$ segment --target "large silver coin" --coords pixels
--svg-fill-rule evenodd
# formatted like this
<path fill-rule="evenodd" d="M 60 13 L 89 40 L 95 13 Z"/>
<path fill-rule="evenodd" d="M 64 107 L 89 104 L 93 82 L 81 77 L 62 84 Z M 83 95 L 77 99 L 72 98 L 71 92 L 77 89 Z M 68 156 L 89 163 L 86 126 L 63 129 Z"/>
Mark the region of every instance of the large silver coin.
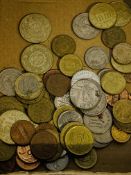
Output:
<path fill-rule="evenodd" d="M 82 117 L 78 112 L 71 110 L 67 111 L 66 111 L 60 114 L 60 115 L 57 122 L 58 124 L 59 129 L 62 130 L 65 125 L 70 122 L 76 122 L 83 123 L 83 121 Z"/>
<path fill-rule="evenodd" d="M 100 31 L 101 30 L 97 29 L 90 24 L 88 17 L 88 13 L 83 13 L 79 14 L 73 19 L 72 26 L 74 32 L 79 38 L 86 39 L 91 39 L 96 37 L 100 32 Z"/>
<path fill-rule="evenodd" d="M 89 128 L 93 133 L 101 134 L 104 133 L 111 128 L 112 124 L 112 116 L 108 109 L 106 109 L 101 115 L 97 116 L 91 117 L 87 115 L 84 115 L 84 120 L 83 118 L 85 126 Z"/>
<path fill-rule="evenodd" d="M 73 75 L 71 82 L 71 86 L 73 86 L 73 84 L 77 82 L 78 80 L 85 79 L 89 79 L 87 78 L 92 79 L 95 81 L 100 84 L 100 77 L 99 79 L 98 74 L 97 76 L 94 72 L 86 70 L 83 70 L 79 71 Z"/>
<path fill-rule="evenodd" d="M 75 83 L 71 88 L 70 93 L 71 100 L 73 104 L 77 107 L 81 109 L 90 109 L 94 107 L 99 103 L 101 96 L 101 89 L 99 84 L 95 81 L 91 79 L 83 79 L 85 80 L 80 80 Z"/>
<path fill-rule="evenodd" d="M 85 62 L 90 68 L 95 69 L 102 69 L 107 65 L 105 64 L 109 63 L 109 58 L 105 52 L 102 48 L 97 46 L 94 46 L 88 49 L 87 50 L 85 54 Z"/>

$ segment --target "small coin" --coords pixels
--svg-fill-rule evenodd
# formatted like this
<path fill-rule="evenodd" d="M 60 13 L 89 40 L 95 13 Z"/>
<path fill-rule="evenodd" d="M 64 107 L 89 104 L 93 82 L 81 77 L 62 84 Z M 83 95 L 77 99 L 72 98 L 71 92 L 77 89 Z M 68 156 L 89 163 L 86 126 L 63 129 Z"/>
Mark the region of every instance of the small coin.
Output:
<path fill-rule="evenodd" d="M 90 109 L 94 107 L 99 103 L 101 96 L 101 90 L 99 84 L 95 81 L 91 79 L 83 79 L 85 80 L 80 80 L 75 83 L 71 88 L 70 93 L 71 100 L 73 104 L 77 107 L 81 109 Z"/>
<path fill-rule="evenodd" d="M 0 92 L 5 95 L 8 96 L 15 96 L 15 90 L 14 85 L 16 80 L 22 73 L 21 71 L 15 68 L 5 68 L 7 69 L 2 69 L 4 70 L 0 71 Z"/>
<path fill-rule="evenodd" d="M 89 13 L 89 19 L 93 26 L 95 26 L 97 28 L 102 29 L 106 29 L 111 27 L 115 24 L 117 16 L 116 15 L 115 9 L 109 4 L 105 3 L 98 3 L 94 5 L 93 5 L 90 10 Z"/>
<path fill-rule="evenodd" d="M 33 44 L 25 48 L 21 55 L 21 63 L 24 68 L 26 71 L 38 74 L 42 74 L 46 72 L 52 67 L 53 63 L 53 56 L 52 52 L 48 48 L 41 44 Z"/>
<path fill-rule="evenodd" d="M 114 60 L 120 64 L 124 64 L 125 65 L 131 63 L 131 45 L 127 43 L 120 43 L 116 45 L 113 49 L 113 56 Z"/>
<path fill-rule="evenodd" d="M 108 68 L 104 68 L 98 72 L 98 75 L 100 79 L 102 78 L 105 73 L 110 71 L 112 69 Z"/>
<path fill-rule="evenodd" d="M 16 166 L 16 162 L 15 157 L 13 157 L 7 161 L 0 161 L 0 173 L 2 174 L 13 173 L 11 172 L 15 171 Z"/>
<path fill-rule="evenodd" d="M 74 110 L 69 110 L 67 111 L 66 111 L 60 114 L 60 115 L 57 122 L 59 129 L 62 130 L 62 129 L 66 124 L 75 121 L 73 122 L 78 122 L 83 123 L 83 121 L 82 117 L 79 113 Z"/>
<path fill-rule="evenodd" d="M 49 19 L 45 16 L 41 14 L 37 14 L 33 13 L 35 14 L 29 14 L 22 18 L 21 22 L 20 20 L 19 30 L 22 37 L 27 41 L 33 43 L 39 43 L 44 41 L 47 40 L 51 32 L 51 25 Z"/>
<path fill-rule="evenodd" d="M 64 170 L 67 166 L 69 162 L 69 158 L 68 155 L 65 155 L 65 156 L 56 160 L 52 162 L 46 163 L 46 165 L 45 165 L 48 170 L 53 171 L 60 171 Z"/>
<path fill-rule="evenodd" d="M 104 90 L 105 91 L 110 94 L 117 94 L 121 93 L 124 89 L 126 85 L 126 81 L 123 75 L 115 71 L 110 71 L 106 73 L 105 73 L 102 78 L 101 81 L 101 85 Z"/>
<path fill-rule="evenodd" d="M 104 50 L 100 47 L 96 46 L 94 46 L 88 49 L 87 50 L 85 53 L 85 62 L 90 68 L 95 69 L 103 69 L 109 61 L 109 59 L 107 55 Z"/>
<path fill-rule="evenodd" d="M 94 141 L 94 147 L 97 148 L 103 148 L 107 147 L 110 143 L 100 143 L 96 141 Z"/>
<path fill-rule="evenodd" d="M 43 88 L 43 84 L 41 79 L 38 75 L 31 73 L 25 73 L 23 74 L 16 79 L 15 84 L 15 88 L 16 94 L 20 97 L 24 99 L 31 100 L 32 100 L 38 97 L 41 93 Z"/>
<path fill-rule="evenodd" d="M 49 93 L 53 95 L 58 97 L 61 96 L 65 95 L 68 91 L 70 88 L 70 79 L 66 76 L 60 73 L 57 73 L 50 75 L 46 83 L 46 87 Z"/>
<path fill-rule="evenodd" d="M 76 44 L 73 38 L 67 35 L 62 34 L 64 35 L 59 35 L 54 38 L 52 42 L 52 49 L 55 54 L 59 57 L 62 57 L 67 54 L 71 54 L 74 53 L 74 52 L 76 48 Z"/>
<path fill-rule="evenodd" d="M 93 133 L 101 134 L 104 133 L 111 127 L 112 123 L 112 116 L 108 109 L 106 109 L 103 113 L 98 116 L 93 116 L 93 117 L 86 115 L 84 115 L 84 120 L 83 118 L 85 126 L 90 129 Z"/>
<path fill-rule="evenodd" d="M 112 2 L 111 5 L 115 10 L 117 15 L 117 19 L 115 25 L 116 26 L 124 26 L 128 24 L 130 22 L 131 18 L 131 13 L 130 9 L 127 5 L 127 4 L 123 2 L 117 2 L 119 1 L 116 2 Z"/>
<path fill-rule="evenodd" d="M 81 70 L 83 66 L 82 64 L 82 60 L 77 56 L 73 54 L 68 54 L 64 56 L 63 56 L 60 61 L 59 66 L 60 69 L 63 74 L 67 76 L 71 76 L 70 77 L 74 75 L 77 71 Z"/>
<path fill-rule="evenodd" d="M 131 83 L 131 73 L 127 73 L 129 74 L 124 74 L 124 76 L 127 82 L 130 83 Z"/>
<path fill-rule="evenodd" d="M 93 27 L 90 23 L 88 17 L 88 13 L 80 13 L 82 14 L 78 14 L 73 20 L 72 23 L 72 27 L 74 32 L 79 38 L 84 39 L 92 39 L 96 37 L 100 32 L 100 30 Z"/>
<path fill-rule="evenodd" d="M 113 125 L 111 130 L 112 136 L 114 140 L 120 143 L 124 143 L 128 141 L 129 141 L 130 137 L 130 135 L 123 131 L 119 129 L 115 126 Z"/>
<path fill-rule="evenodd" d="M 114 27 L 107 29 L 102 32 L 102 40 L 105 45 L 110 48 L 112 48 L 116 45 L 120 43 L 122 43 L 126 42 L 126 35 L 123 29 L 119 27 L 115 27 L 114 25 Z"/>
<path fill-rule="evenodd" d="M 43 81 L 44 85 L 45 85 L 50 75 L 57 74 L 55 73 L 60 73 L 60 70 L 56 69 L 52 69 L 50 70 L 43 75 Z"/>
<path fill-rule="evenodd" d="M 30 144 L 30 142 L 32 138 L 32 137 L 35 133 L 35 128 L 33 124 L 29 121 L 23 120 L 19 120 L 15 122 L 12 126 L 10 132 L 11 137 L 14 142 L 19 145 L 26 145 Z"/>
<path fill-rule="evenodd" d="M 94 72 L 86 70 L 82 70 L 80 71 L 79 71 L 73 75 L 73 76 L 71 80 L 71 86 L 73 86 L 73 84 L 77 82 L 78 80 L 85 79 L 89 79 L 87 78 L 92 79 L 95 81 L 100 84 L 100 79 L 99 78 Z"/>
<path fill-rule="evenodd" d="M 74 157 L 74 162 L 75 162 L 77 166 L 83 169 L 88 169 L 93 167 L 93 165 L 94 167 L 97 162 L 97 154 L 95 150 L 96 149 L 92 149 L 89 153 L 81 157 L 75 158 Z"/>

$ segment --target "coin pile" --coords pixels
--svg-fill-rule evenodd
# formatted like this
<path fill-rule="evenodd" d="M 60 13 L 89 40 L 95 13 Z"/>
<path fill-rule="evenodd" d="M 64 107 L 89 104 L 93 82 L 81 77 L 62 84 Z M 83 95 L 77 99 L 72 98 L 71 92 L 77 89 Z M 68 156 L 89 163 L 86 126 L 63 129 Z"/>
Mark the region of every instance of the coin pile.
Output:
<path fill-rule="evenodd" d="M 44 167 L 49 170 L 54 171 L 61 171 L 67 167 L 70 159 L 73 159 L 75 164 L 82 169 L 88 169 L 93 167 L 97 162 L 97 149 L 107 147 L 113 140 L 120 143 L 124 143 L 130 140 L 131 126 L 131 45 L 126 42 L 126 35 L 124 31 L 121 27 L 129 23 L 131 18 L 131 13 L 129 8 L 124 2 L 113 2 L 109 4 L 105 3 L 97 3 L 90 8 L 89 12 L 85 12 L 75 16 L 72 22 L 72 28 L 75 35 L 80 38 L 85 40 L 89 40 L 94 38 L 101 33 L 102 43 L 109 48 L 111 52 L 111 57 L 106 53 L 103 48 L 96 46 L 87 49 L 84 56 L 86 67 L 85 69 L 80 57 L 74 54 L 77 48 L 74 39 L 66 34 L 55 36 L 51 44 L 51 49 L 41 43 L 48 39 L 52 30 L 50 22 L 48 18 L 41 14 L 31 14 L 27 15 L 20 20 L 19 30 L 22 37 L 27 41 L 33 43 L 25 48 L 22 53 L 20 60 L 24 70 L 23 72 L 16 68 L 7 68 L 0 71 L 0 91 L 1 95 L 0 100 L 0 166 L 1 171 L 13 171 L 15 168 L 15 164 L 11 167 L 9 162 L 14 159 L 20 168 L 27 171 L 37 169 L 44 162 Z M 52 69 L 56 56 L 59 59 L 59 69 Z M 111 62 L 110 68 L 105 67 Z M 3 165 L 3 160 L 6 166 L 6 170 Z"/>

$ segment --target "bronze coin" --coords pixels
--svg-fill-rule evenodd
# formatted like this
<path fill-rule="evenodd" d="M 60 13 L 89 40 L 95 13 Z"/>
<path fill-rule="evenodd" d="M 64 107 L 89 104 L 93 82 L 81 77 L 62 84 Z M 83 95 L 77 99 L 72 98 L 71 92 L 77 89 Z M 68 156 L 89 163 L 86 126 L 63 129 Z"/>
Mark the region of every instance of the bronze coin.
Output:
<path fill-rule="evenodd" d="M 46 84 L 47 80 L 48 79 L 50 75 L 58 73 L 59 73 L 61 72 L 57 69 L 52 69 L 50 70 L 44 74 L 43 79 L 44 86 Z"/>
<path fill-rule="evenodd" d="M 41 131 L 35 134 L 32 139 L 31 142 L 31 151 L 34 156 L 40 159 L 42 159 L 46 160 L 52 158 L 56 153 L 58 149 L 57 139 L 56 138 L 51 132 L 44 130 L 42 131 Z"/>
<path fill-rule="evenodd" d="M 50 75 L 46 83 L 46 87 L 49 93 L 53 95 L 58 97 L 62 96 L 67 93 L 70 88 L 70 82 L 71 80 L 66 76 L 60 73 L 55 74 L 51 75 Z"/>
<path fill-rule="evenodd" d="M 21 145 L 26 145 L 30 144 L 30 142 L 32 138 L 32 137 L 35 133 L 35 128 L 33 124 L 29 121 L 23 120 L 19 120 L 13 124 L 11 128 L 10 134 L 12 139 L 16 144 Z"/>
<path fill-rule="evenodd" d="M 10 173 L 14 171 L 16 167 L 16 162 L 15 157 L 12 157 L 10 160 L 6 161 L 0 161 L 0 174 L 3 174 L 1 173 L 5 174 L 6 173 Z"/>
<path fill-rule="evenodd" d="M 57 132 L 57 130 L 55 126 L 49 123 L 43 123 L 39 124 L 36 128 L 36 132 L 38 132 L 44 130 L 48 130 L 49 129 L 55 132 Z"/>

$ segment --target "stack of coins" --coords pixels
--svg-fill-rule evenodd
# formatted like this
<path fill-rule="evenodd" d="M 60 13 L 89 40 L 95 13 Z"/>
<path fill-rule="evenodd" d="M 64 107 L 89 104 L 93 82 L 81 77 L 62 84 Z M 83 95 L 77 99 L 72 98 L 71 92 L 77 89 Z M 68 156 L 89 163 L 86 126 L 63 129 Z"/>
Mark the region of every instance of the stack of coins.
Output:
<path fill-rule="evenodd" d="M 131 127 L 131 45 L 126 42 L 126 35 L 124 31 L 121 27 L 129 23 L 131 18 L 130 8 L 124 2 L 113 2 L 109 4 L 105 3 L 97 3 L 91 6 L 88 12 L 82 13 L 74 17 L 71 24 L 74 34 L 81 39 L 90 40 L 101 34 L 103 44 L 109 48 L 111 55 L 107 54 L 104 49 L 98 46 L 94 46 L 87 48 L 84 58 L 86 66 L 85 69 L 81 58 L 73 52 L 77 49 L 75 41 L 72 37 L 66 34 L 57 35 L 53 38 L 50 49 L 41 43 L 47 40 L 50 35 L 52 28 L 49 20 L 45 15 L 33 13 L 25 16 L 20 22 L 19 29 L 21 35 L 24 39 L 32 44 L 26 47 L 21 54 L 20 62 L 25 71 L 14 68 L 6 68 L 0 71 L 0 91 L 1 95 L 0 100 L 0 150 L 2 153 L 0 156 L 0 171 L 13 171 L 15 166 L 14 162 L 11 168 L 10 161 L 15 162 L 21 169 L 29 171 L 38 168 L 44 161 L 44 167 L 49 170 L 54 171 L 63 171 L 68 165 L 71 157 L 73 157 L 74 163 L 79 167 L 83 169 L 88 169 L 93 167 L 97 162 L 97 149 L 109 146 L 113 140 L 120 143 L 125 143 L 130 139 Z M 58 69 L 52 69 L 56 56 L 58 60 Z M 6 160 L 6 170 L 3 164 Z M 107 68 L 107 64 L 111 64 L 110 68 Z"/>

